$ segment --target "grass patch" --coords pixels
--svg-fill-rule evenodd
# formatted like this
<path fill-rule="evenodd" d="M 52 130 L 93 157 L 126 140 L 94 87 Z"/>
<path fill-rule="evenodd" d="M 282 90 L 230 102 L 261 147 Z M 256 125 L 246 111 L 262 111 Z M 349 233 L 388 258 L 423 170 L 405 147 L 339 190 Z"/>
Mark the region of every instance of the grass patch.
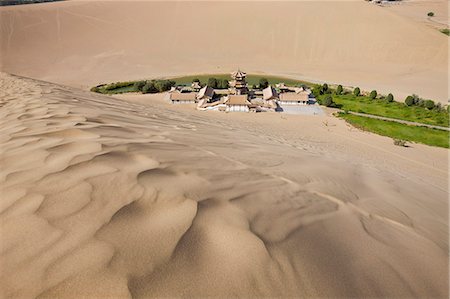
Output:
<path fill-rule="evenodd" d="M 449 132 L 441 130 L 427 128 L 425 127 L 411 126 L 394 122 L 380 120 L 343 113 L 339 113 L 339 117 L 344 118 L 347 122 L 360 129 L 396 139 L 405 140 L 412 142 L 420 143 L 428 145 L 446 148 L 449 148 Z"/>
<path fill-rule="evenodd" d="M 137 91 L 134 87 L 134 85 L 135 81 L 128 81 L 126 82 L 119 82 L 115 83 L 98 85 L 98 86 L 91 88 L 91 91 L 104 94 L 119 94 L 133 92 L 137 92 Z"/>
<path fill-rule="evenodd" d="M 380 99 L 373 99 L 373 100 L 366 96 L 356 96 L 352 94 L 347 94 L 345 95 L 333 95 L 333 100 L 337 105 L 339 107 L 344 110 L 392 118 L 433 125 L 448 127 L 449 125 L 449 113 L 445 111 L 429 110 L 422 107 L 414 106 L 407 106 L 403 103 L 397 102 L 390 102 Z M 328 95 L 320 95 L 319 98 L 323 99 Z"/>

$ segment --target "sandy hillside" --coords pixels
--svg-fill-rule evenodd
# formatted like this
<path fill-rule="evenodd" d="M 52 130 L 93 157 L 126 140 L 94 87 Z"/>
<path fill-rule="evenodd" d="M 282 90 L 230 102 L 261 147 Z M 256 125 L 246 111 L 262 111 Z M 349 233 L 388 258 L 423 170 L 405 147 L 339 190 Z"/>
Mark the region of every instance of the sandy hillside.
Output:
<path fill-rule="evenodd" d="M 0 74 L 1 166 L 0 178 L 1 194 L 1 291 L 6 298 L 53 298 L 202 297 L 215 295 L 225 297 L 301 296 L 310 297 L 448 297 L 448 251 L 447 150 L 417 145 L 407 148 L 394 147 L 390 139 L 349 129 L 342 121 L 328 116 L 310 118 L 298 116 L 199 113 L 184 107 L 173 107 L 163 103 L 160 95 L 145 97 L 127 97 L 129 102 L 47 83 Z"/>
<path fill-rule="evenodd" d="M 447 92 L 448 37 L 419 21 L 362 1 L 305 1 L 283 2 L 233 1 L 229 2 L 197 1 L 175 1 L 163 2 L 141 1 L 65 1 L 61 2 L 0 8 L 1 20 L 1 70 L 84 88 L 105 82 L 183 74 L 229 72 L 239 67 L 247 71 L 289 75 L 293 77 L 356 86 L 385 93 L 392 92 L 399 100 L 412 93 L 446 102 L 448 98 Z"/>
<path fill-rule="evenodd" d="M 450 24 L 450 17 L 448 13 L 448 0 L 404 0 L 400 3 L 395 3 L 386 5 L 386 9 L 412 20 L 420 22 L 437 29 L 441 29 L 448 28 Z M 430 18 L 426 15 L 430 12 L 434 12 L 434 16 Z"/>

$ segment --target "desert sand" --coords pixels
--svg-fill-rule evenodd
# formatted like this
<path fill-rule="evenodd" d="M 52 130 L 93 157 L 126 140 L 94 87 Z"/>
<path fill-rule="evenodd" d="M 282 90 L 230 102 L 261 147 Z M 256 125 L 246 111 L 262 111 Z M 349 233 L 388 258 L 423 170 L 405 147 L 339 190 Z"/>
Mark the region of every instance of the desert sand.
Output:
<path fill-rule="evenodd" d="M 0 178 L 1 194 L 1 292 L 5 298 L 64 298 L 235 297 L 405 297 L 448 298 L 448 195 L 447 150 L 414 144 L 407 148 L 394 146 L 391 139 L 359 131 L 328 115 L 312 117 L 298 115 L 219 113 L 196 111 L 187 106 L 171 106 L 163 102 L 163 95 L 110 97 L 59 85 L 0 74 L 1 166 Z"/>
<path fill-rule="evenodd" d="M 376 89 L 385 94 L 391 92 L 400 100 L 412 93 L 446 103 L 448 99 L 447 85 L 448 37 L 415 18 L 359 0 L 351 1 L 181 1 L 71 1 L 0 8 L 1 70 L 7 72 L 88 89 L 94 85 L 115 81 L 201 73 L 219 73 L 230 72 L 240 67 L 250 73 L 265 73 L 282 75 L 319 82 L 338 83 L 350 86 L 359 86 L 366 90 Z M 448 5 L 445 0 L 439 0 L 439 7 Z"/>
<path fill-rule="evenodd" d="M 450 24 L 450 17 L 448 13 L 448 1 L 444 0 L 404 0 L 399 3 L 395 3 L 386 5 L 386 9 L 412 20 L 419 22 L 436 29 L 441 29 L 448 28 Z M 428 15 L 429 12 L 433 12 L 434 16 L 430 18 Z"/>
<path fill-rule="evenodd" d="M 422 11 L 435 10 L 437 21 L 444 21 L 445 0 L 413 1 L 384 8 L 361 1 L 162 1 L 71 1 L 0 8 L 0 70 L 29 78 L 0 73 L 0 298 L 37 298 L 272 297 L 398 297 L 449 298 L 448 150 L 413 143 L 407 148 L 394 146 L 392 139 L 361 131 L 326 113 L 322 116 L 201 112 L 188 105 L 169 105 L 162 94 L 105 96 L 87 92 L 91 86 L 106 82 L 201 73 L 225 73 L 240 67 L 250 73 L 267 73 L 320 82 L 336 83 L 394 93 L 398 99 L 412 93 L 447 102 L 448 38 L 423 17 Z"/>

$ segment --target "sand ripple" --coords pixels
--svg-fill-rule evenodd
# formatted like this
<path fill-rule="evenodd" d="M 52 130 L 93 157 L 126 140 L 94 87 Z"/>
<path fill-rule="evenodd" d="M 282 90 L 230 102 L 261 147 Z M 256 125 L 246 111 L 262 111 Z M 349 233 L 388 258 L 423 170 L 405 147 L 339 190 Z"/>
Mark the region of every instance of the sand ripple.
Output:
<path fill-rule="evenodd" d="M 212 124 L 208 119 L 162 108 L 143 106 L 60 86 L 1 74 L 0 106 L 1 156 L 1 289 L 5 298 L 156 297 L 186 296 L 257 297 L 267 296 L 324 297 L 400 296 L 448 297 L 447 219 L 441 215 L 420 217 L 424 194 L 442 198 L 441 193 L 424 184 L 406 188 L 403 180 L 390 174 L 382 176 L 377 172 L 298 149 L 243 130 L 231 130 L 219 122 Z"/>

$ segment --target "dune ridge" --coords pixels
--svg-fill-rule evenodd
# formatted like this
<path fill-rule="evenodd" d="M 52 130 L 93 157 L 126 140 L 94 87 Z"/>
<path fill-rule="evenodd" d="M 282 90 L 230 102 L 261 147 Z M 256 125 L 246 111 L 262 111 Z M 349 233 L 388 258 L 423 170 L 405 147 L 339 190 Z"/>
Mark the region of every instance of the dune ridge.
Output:
<path fill-rule="evenodd" d="M 446 103 L 448 99 L 448 37 L 412 18 L 400 16 L 391 10 L 360 1 L 126 1 L 65 1 L 53 3 L 0 8 L 1 19 L 0 42 L 2 55 L 0 69 L 6 72 L 87 89 L 100 83 L 189 74 L 230 72 L 239 67 L 248 72 L 274 74 L 315 81 L 357 86 L 367 90 L 375 89 L 386 94 L 391 92 L 400 100 L 413 93 Z"/>
<path fill-rule="evenodd" d="M 317 154 L 272 140 L 263 134 L 235 128 L 223 118 L 213 122 L 209 116 L 168 108 L 162 105 L 145 105 L 94 94 L 76 89 L 0 73 L 1 165 L 1 291 L 5 298 L 29 297 L 46 298 L 100 297 L 135 298 L 184 296 L 259 297 L 272 296 L 321 297 L 448 297 L 448 216 L 445 210 L 447 193 L 421 181 L 412 184 L 406 177 L 368 167 L 359 167 L 337 156 Z M 302 141 L 308 149 L 308 138 Z"/>

